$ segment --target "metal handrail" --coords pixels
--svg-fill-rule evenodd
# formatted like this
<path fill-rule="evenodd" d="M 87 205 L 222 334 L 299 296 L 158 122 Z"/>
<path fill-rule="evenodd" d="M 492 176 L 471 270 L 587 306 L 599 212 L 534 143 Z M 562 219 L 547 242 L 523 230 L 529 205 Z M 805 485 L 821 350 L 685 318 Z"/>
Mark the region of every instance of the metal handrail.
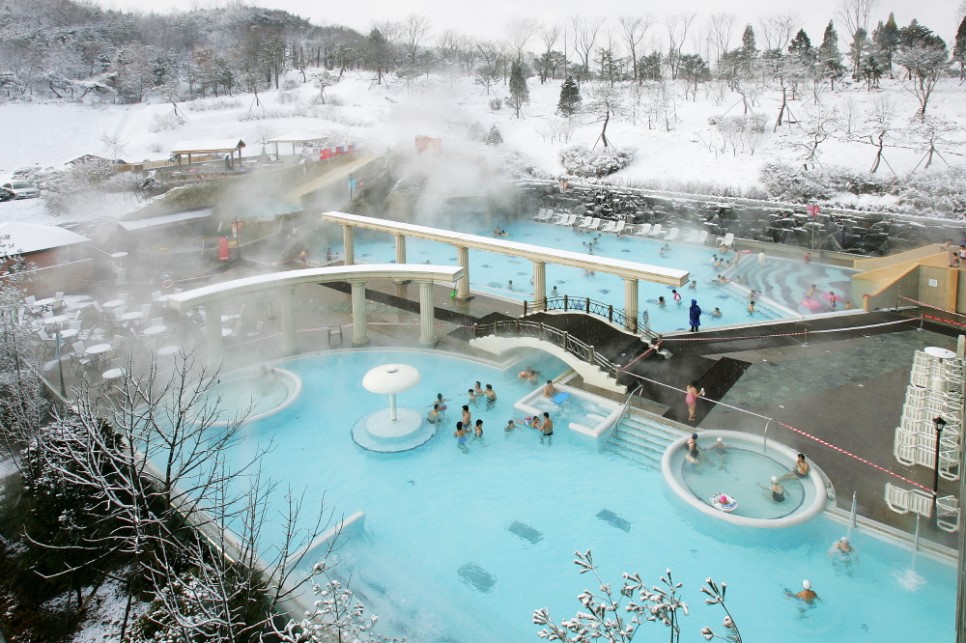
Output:
<path fill-rule="evenodd" d="M 619 369 L 617 365 L 595 350 L 594 346 L 586 343 L 566 332 L 541 322 L 536 322 L 519 319 L 510 319 L 491 322 L 474 324 L 474 337 L 481 337 L 487 335 L 511 336 L 518 337 L 533 337 L 550 343 L 573 355 L 581 360 L 595 365 L 616 378 Z"/>
<path fill-rule="evenodd" d="M 644 313 L 640 314 L 641 319 L 629 318 L 620 308 L 616 308 L 611 304 L 586 297 L 573 297 L 566 295 L 555 297 L 549 297 L 542 300 L 531 302 L 523 300 L 524 311 L 522 315 L 526 316 L 531 312 L 540 312 L 556 310 L 594 315 L 599 317 L 606 318 L 609 323 L 619 326 L 629 332 L 637 334 L 650 340 L 655 340 L 660 336 L 650 329 L 644 321 L 646 317 Z"/>
<path fill-rule="evenodd" d="M 618 421 L 622 420 L 628 413 L 631 407 L 634 397 L 640 393 L 643 388 L 643 384 L 639 384 L 638 386 L 629 393 L 627 399 L 622 407 L 621 411 L 618 417 Z"/>

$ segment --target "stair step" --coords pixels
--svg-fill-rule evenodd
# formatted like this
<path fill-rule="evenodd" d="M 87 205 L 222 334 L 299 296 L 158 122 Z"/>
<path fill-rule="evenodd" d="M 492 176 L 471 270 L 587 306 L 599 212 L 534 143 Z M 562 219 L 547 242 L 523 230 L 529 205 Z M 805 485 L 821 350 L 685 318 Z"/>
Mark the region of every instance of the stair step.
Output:
<path fill-rule="evenodd" d="M 670 444 L 681 437 L 681 433 L 673 429 L 629 416 L 624 418 L 617 424 L 606 445 L 608 450 L 621 456 L 650 468 L 659 468 L 664 454 Z"/>

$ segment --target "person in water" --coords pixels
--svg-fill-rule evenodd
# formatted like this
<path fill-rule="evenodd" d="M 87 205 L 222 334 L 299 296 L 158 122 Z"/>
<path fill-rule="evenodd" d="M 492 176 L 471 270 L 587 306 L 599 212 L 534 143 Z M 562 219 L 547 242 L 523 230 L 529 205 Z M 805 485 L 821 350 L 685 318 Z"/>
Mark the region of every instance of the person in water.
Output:
<path fill-rule="evenodd" d="M 851 556 L 855 551 L 849 541 L 848 537 L 842 536 L 839 540 L 834 543 L 831 550 L 832 552 L 841 556 Z"/>
<path fill-rule="evenodd" d="M 796 477 L 800 479 L 808 477 L 810 470 L 810 465 L 806 462 L 804 454 L 799 453 L 794 467 L 787 473 L 782 476 L 781 480 L 791 479 Z"/>
<path fill-rule="evenodd" d="M 786 595 L 797 599 L 809 605 L 813 604 L 818 598 L 817 593 L 812 589 L 810 581 L 806 579 L 802 581 L 802 590 L 796 593 L 794 593 L 790 590 L 786 588 L 785 591 Z"/>
<path fill-rule="evenodd" d="M 484 394 L 486 401 L 486 408 L 489 409 L 493 407 L 497 399 L 496 394 L 491 384 L 486 384 Z"/>
<path fill-rule="evenodd" d="M 771 483 L 769 488 L 773 501 L 777 503 L 784 502 L 785 500 L 785 490 L 776 476 L 772 476 L 770 480 Z"/>
<path fill-rule="evenodd" d="M 550 417 L 549 412 L 543 412 L 543 419 L 540 425 L 540 429 L 542 433 L 542 435 L 548 437 L 553 435 L 553 430 L 554 426 L 553 421 Z"/>
<path fill-rule="evenodd" d="M 517 428 L 517 427 L 514 420 L 510 419 L 505 427 L 505 431 L 507 432 L 511 432 Z"/>
<path fill-rule="evenodd" d="M 462 421 L 458 421 L 456 424 L 456 429 L 454 432 L 454 437 L 456 437 L 458 445 L 465 445 L 467 441 L 466 433 L 464 429 L 464 425 Z"/>
<path fill-rule="evenodd" d="M 552 380 L 547 380 L 543 392 L 543 396 L 549 398 L 553 398 L 559 391 L 555 387 Z"/>
<path fill-rule="evenodd" d="M 687 454 L 685 457 L 688 462 L 693 465 L 698 463 L 700 454 L 697 443 L 698 435 L 697 433 L 693 433 L 686 443 Z"/>
<path fill-rule="evenodd" d="M 711 313 L 711 317 L 716 319 L 722 317 L 722 312 L 721 312 L 719 307 L 715 307 L 714 311 Z"/>
<path fill-rule="evenodd" d="M 480 438 L 483 436 L 483 419 L 477 419 L 475 423 L 474 429 L 474 433 L 475 437 Z"/>
<path fill-rule="evenodd" d="M 427 416 L 427 421 L 433 424 L 438 423 L 441 419 L 441 417 L 438 404 L 434 404 L 432 409 L 429 412 Z"/>

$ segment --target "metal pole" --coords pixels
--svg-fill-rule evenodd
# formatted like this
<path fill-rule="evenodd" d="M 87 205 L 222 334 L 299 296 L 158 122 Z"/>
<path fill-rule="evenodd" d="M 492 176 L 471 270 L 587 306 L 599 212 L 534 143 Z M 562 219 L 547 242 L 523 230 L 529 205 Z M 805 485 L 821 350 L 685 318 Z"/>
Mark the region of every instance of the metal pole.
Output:
<path fill-rule="evenodd" d="M 56 340 L 56 344 L 55 357 L 57 361 L 59 374 L 60 390 L 61 395 L 66 398 L 66 394 L 61 356 L 61 335 L 59 325 L 58 325 L 55 332 Z"/>
<path fill-rule="evenodd" d="M 939 468 L 940 443 L 942 431 L 946 423 L 943 418 L 937 416 L 933 421 L 936 433 L 934 471 L 933 492 L 933 513 L 936 514 L 936 505 L 938 494 Z"/>
<path fill-rule="evenodd" d="M 850 513 L 850 528 L 855 529 L 857 522 L 857 493 L 855 490 L 853 493 L 852 503 Z"/>

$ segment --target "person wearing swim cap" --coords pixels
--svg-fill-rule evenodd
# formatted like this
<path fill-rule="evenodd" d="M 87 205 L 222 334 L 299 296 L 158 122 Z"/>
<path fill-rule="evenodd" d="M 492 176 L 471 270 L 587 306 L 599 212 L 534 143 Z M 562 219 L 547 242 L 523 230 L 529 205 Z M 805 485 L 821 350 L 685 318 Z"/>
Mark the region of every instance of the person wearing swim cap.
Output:
<path fill-rule="evenodd" d="M 844 556 L 849 556 L 854 552 L 854 548 L 850 544 L 848 537 L 843 536 L 833 544 L 833 552 Z"/>
<path fill-rule="evenodd" d="M 785 502 L 785 490 L 778 480 L 777 476 L 772 476 L 770 480 L 771 484 L 770 489 L 772 496 L 772 500 L 775 502 Z"/>
<path fill-rule="evenodd" d="M 697 445 L 698 433 L 692 433 L 691 437 L 687 440 L 686 445 L 687 452 L 686 459 L 691 465 L 697 464 L 699 456 L 699 450 Z"/>
<path fill-rule="evenodd" d="M 791 590 L 785 589 L 786 595 L 797 599 L 809 605 L 813 604 L 818 598 L 817 593 L 812 589 L 810 581 L 806 579 L 802 581 L 802 590 L 796 593 L 792 593 Z"/>

